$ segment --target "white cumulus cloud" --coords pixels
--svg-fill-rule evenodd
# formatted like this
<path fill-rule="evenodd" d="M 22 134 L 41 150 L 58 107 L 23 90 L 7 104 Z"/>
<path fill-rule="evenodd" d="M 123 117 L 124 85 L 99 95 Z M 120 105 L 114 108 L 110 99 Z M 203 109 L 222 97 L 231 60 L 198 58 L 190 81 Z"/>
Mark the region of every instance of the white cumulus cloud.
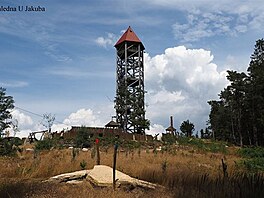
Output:
<path fill-rule="evenodd" d="M 98 111 L 95 111 L 91 109 L 87 109 L 83 108 L 76 111 L 67 116 L 64 120 L 60 123 L 55 120 L 54 124 L 52 126 L 52 132 L 59 132 L 63 130 L 70 130 L 72 125 L 73 126 L 77 126 L 100 127 L 104 127 L 105 124 L 110 121 L 111 117 L 112 114 L 113 116 L 112 108 L 112 104 L 110 105 L 106 105 L 98 108 L 94 107 Z M 17 120 L 19 132 L 17 132 L 16 136 L 21 137 L 28 137 L 29 133 L 32 132 L 47 130 L 41 123 L 39 119 L 33 119 L 29 116 L 24 114 L 17 110 L 12 111 L 13 120 Z M 10 129 L 11 133 L 13 133 L 12 129 L 11 131 Z"/>
<path fill-rule="evenodd" d="M 218 67 L 213 61 L 213 56 L 210 51 L 202 49 L 188 49 L 183 46 L 175 47 L 166 49 L 164 53 L 151 57 L 147 54 L 145 54 L 145 69 L 146 89 L 148 92 L 146 96 L 147 104 L 146 115 L 151 121 L 151 123 L 158 124 L 164 123 L 169 119 L 170 115 L 174 115 L 175 126 L 179 126 L 182 121 L 189 119 L 200 127 L 205 126 L 206 121 L 208 118 L 210 108 L 206 101 L 217 98 L 217 94 L 227 85 L 226 75 L 226 71 L 218 71 Z"/>
<path fill-rule="evenodd" d="M 93 127 L 100 126 L 104 126 L 104 125 L 99 118 L 99 114 L 97 112 L 97 116 L 93 111 L 94 110 L 89 109 L 85 109 L 83 108 L 74 113 L 71 113 L 68 118 L 65 119 L 63 123 L 69 126 L 77 126 L 75 125 L 82 126 L 80 125 L 89 126 L 95 126 Z"/>
<path fill-rule="evenodd" d="M 30 127 L 33 125 L 33 121 L 31 117 L 20 112 L 20 111 L 16 109 L 11 112 L 12 116 L 12 117 L 15 121 L 16 119 L 18 123 L 18 128 L 22 128 L 22 129 Z"/>
<path fill-rule="evenodd" d="M 117 40 L 118 39 L 116 35 L 112 33 L 107 33 L 107 36 L 105 37 L 101 37 L 103 36 L 98 37 L 95 41 L 98 45 L 106 48 L 108 46 L 113 46 Z"/>
<path fill-rule="evenodd" d="M 158 139 L 161 139 L 162 133 L 163 133 L 165 132 L 165 128 L 161 125 L 157 124 L 152 124 L 154 125 L 151 125 L 149 130 L 146 130 L 146 134 L 154 136 L 157 135 Z"/>
<path fill-rule="evenodd" d="M 12 136 L 15 135 L 21 137 L 27 137 L 29 132 L 30 132 L 33 127 L 34 129 L 34 122 L 31 117 L 23 113 L 16 109 L 11 112 L 12 117 L 12 121 L 13 125 L 16 125 L 18 131 L 14 131 L 14 128 L 12 127 L 7 130 L 11 133 L 8 135 Z"/>

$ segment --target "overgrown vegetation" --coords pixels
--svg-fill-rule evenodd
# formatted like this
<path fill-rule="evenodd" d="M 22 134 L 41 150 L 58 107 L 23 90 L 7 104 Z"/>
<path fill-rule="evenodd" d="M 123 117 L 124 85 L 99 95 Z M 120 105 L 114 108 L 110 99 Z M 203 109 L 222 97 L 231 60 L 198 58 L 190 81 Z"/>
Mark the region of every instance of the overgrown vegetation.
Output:
<path fill-rule="evenodd" d="M 177 137 L 170 134 L 166 134 L 162 139 L 165 143 L 167 145 L 172 145 L 176 143 L 176 144 L 184 146 L 190 146 L 194 148 L 194 149 L 198 149 L 200 151 L 216 153 L 221 152 L 219 153 L 227 154 L 228 151 L 227 148 L 228 147 L 226 142 L 220 141 L 216 141 L 203 139 L 197 138 L 191 138 L 183 136 L 180 136 L 178 139 Z"/>
<path fill-rule="evenodd" d="M 85 148 L 83 147 L 87 148 L 91 147 L 92 141 L 95 139 L 91 137 L 91 133 L 87 129 L 86 127 L 82 127 L 77 131 L 77 135 L 75 140 L 76 146 L 80 148 Z"/>
<path fill-rule="evenodd" d="M 11 137 L 13 138 L 0 138 L 0 156 L 3 155 L 14 155 L 17 150 L 19 150 L 18 146 L 22 144 L 22 140 L 16 137 L 15 138 Z"/>
<path fill-rule="evenodd" d="M 264 158 L 264 148 L 262 147 L 253 147 L 251 148 L 242 148 L 238 150 L 238 154 L 242 157 L 247 158 Z"/>
<path fill-rule="evenodd" d="M 226 150 L 227 144 L 225 142 L 219 141 L 209 141 L 197 138 L 190 138 L 182 137 L 178 139 L 179 143 L 180 144 L 185 145 L 189 145 L 194 146 L 202 151 L 217 153 L 218 152 L 226 154 L 227 152 L 227 148 Z"/>
<path fill-rule="evenodd" d="M 238 152 L 239 155 L 244 158 L 244 159 L 239 162 L 240 165 L 245 168 L 249 171 L 253 172 L 264 171 L 264 148 L 262 147 L 257 147 L 253 148 L 241 148 Z"/>
<path fill-rule="evenodd" d="M 35 145 L 35 149 L 38 150 L 50 150 L 53 146 L 54 148 L 54 144 L 55 140 L 47 138 L 48 139 L 41 140 L 36 142 Z"/>
<path fill-rule="evenodd" d="M 165 134 L 163 134 L 162 139 L 162 141 L 166 143 L 167 144 L 171 144 L 169 145 L 174 144 L 175 144 L 178 138 L 174 135 L 169 133 Z"/>

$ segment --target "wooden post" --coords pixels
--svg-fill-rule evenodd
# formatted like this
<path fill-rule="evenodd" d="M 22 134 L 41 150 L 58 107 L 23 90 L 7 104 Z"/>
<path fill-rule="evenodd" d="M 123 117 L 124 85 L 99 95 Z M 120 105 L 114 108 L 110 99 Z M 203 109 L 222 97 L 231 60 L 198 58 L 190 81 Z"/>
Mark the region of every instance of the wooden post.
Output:
<path fill-rule="evenodd" d="M 97 155 L 96 164 L 99 165 L 100 165 L 100 157 L 99 144 L 99 140 L 100 139 L 96 138 L 96 151 Z"/>
<path fill-rule="evenodd" d="M 116 167 L 116 159 L 117 153 L 118 145 L 117 142 L 114 146 L 114 150 L 113 161 L 113 188 L 115 191 L 116 181 L 116 177 L 115 173 Z"/>
<path fill-rule="evenodd" d="M 224 178 L 228 177 L 227 169 L 227 165 L 222 158 L 222 164 L 223 174 Z"/>

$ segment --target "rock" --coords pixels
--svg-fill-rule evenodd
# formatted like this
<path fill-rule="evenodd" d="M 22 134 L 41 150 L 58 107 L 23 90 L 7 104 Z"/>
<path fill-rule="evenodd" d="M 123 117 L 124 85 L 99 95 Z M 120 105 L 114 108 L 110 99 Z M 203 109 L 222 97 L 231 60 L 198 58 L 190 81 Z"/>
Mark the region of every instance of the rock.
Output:
<path fill-rule="evenodd" d="M 34 149 L 30 148 L 26 148 L 25 150 L 29 152 L 34 152 Z"/>
<path fill-rule="evenodd" d="M 75 172 L 62 174 L 52 177 L 47 180 L 49 182 L 59 182 L 57 183 L 65 182 L 80 180 L 82 180 L 86 178 L 89 172 L 89 170 L 80 170 L 82 171 L 77 171 Z"/>
<path fill-rule="evenodd" d="M 113 170 L 111 167 L 103 165 L 96 165 L 89 173 L 87 178 L 88 178 L 90 182 L 97 186 L 112 186 L 113 182 Z M 150 189 L 154 189 L 159 186 L 158 185 L 148 182 L 130 177 L 130 176 L 123 173 L 117 170 L 116 171 L 116 177 L 117 183 L 116 181 L 117 188 L 118 186 L 127 185 L 131 185 L 135 187 L 141 187 Z"/>
<path fill-rule="evenodd" d="M 161 151 L 162 149 L 162 147 L 160 145 L 157 149 L 156 147 L 156 151 Z"/>
<path fill-rule="evenodd" d="M 72 180 L 65 182 L 68 184 L 74 184 L 75 185 L 83 183 L 83 181 L 79 180 Z"/>
<path fill-rule="evenodd" d="M 103 165 L 97 165 L 91 170 L 85 170 L 62 174 L 50 178 L 45 182 L 59 182 L 57 183 L 65 182 L 71 184 L 78 184 L 82 182 L 82 180 L 86 179 L 90 181 L 89 182 L 95 186 L 106 187 L 112 187 L 113 181 L 113 170 L 111 167 Z M 154 189 L 162 186 L 148 182 L 131 177 L 117 170 L 116 171 L 116 187 L 128 187 L 131 189 L 135 189 L 133 188 L 139 187 L 147 189 Z"/>
<path fill-rule="evenodd" d="M 87 152 L 88 150 L 88 148 L 82 148 L 82 151 Z"/>

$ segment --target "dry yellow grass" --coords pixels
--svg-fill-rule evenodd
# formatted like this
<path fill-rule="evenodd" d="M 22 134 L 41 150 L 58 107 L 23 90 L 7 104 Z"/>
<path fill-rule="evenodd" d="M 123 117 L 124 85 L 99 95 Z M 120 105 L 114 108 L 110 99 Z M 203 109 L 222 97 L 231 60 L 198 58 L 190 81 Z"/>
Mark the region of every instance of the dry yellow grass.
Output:
<path fill-rule="evenodd" d="M 131 192 L 120 190 L 113 192 L 112 189 L 104 189 L 92 188 L 88 182 L 75 186 L 64 184 L 58 184 L 54 185 L 46 184 L 44 185 L 39 182 L 57 174 L 81 170 L 80 162 L 84 160 L 88 163 L 86 169 L 91 169 L 95 164 L 96 159 L 91 157 L 91 149 L 87 152 L 79 151 L 74 160 L 72 157 L 72 150 L 68 149 L 59 150 L 55 149 L 50 151 L 42 151 L 36 155 L 31 151 L 25 151 L 18 157 L 0 157 L 0 181 L 2 185 L 6 185 L 5 188 L 15 188 L 17 182 L 17 186 L 21 186 L 25 185 L 25 189 L 29 192 L 23 193 L 29 197 L 107 197 L 135 197 L 151 197 L 161 195 L 158 197 L 170 197 L 173 195 L 165 190 L 151 191 L 135 190 Z M 211 178 L 215 178 L 222 174 L 221 163 L 221 159 L 224 158 L 228 166 L 228 173 L 235 172 L 235 165 L 234 161 L 238 161 L 239 157 L 233 154 L 228 155 L 208 153 L 201 153 L 190 148 L 180 148 L 174 147 L 172 153 L 167 152 L 163 152 L 154 153 L 150 150 L 142 149 L 128 152 L 124 151 L 120 148 L 118 154 L 117 169 L 125 173 L 138 178 L 164 184 L 164 177 L 173 177 L 208 174 Z M 108 153 L 101 147 L 101 164 L 112 166 L 113 149 L 108 149 Z"/>

